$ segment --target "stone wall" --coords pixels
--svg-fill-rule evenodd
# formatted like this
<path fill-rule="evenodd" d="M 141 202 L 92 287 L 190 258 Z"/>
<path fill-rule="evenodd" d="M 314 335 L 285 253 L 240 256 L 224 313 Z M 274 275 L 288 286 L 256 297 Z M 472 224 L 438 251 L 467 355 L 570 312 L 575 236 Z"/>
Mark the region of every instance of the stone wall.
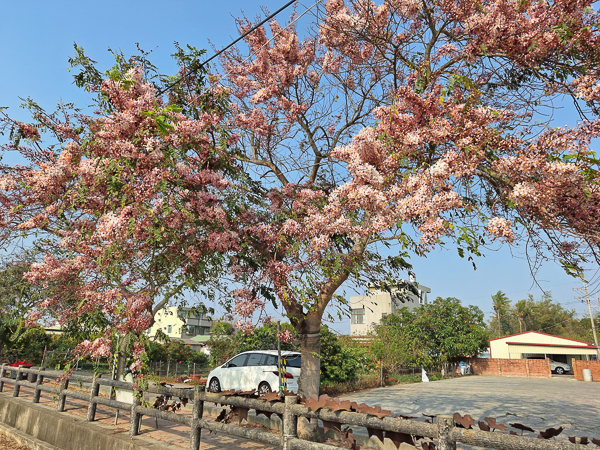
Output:
<path fill-rule="evenodd" d="M 491 375 L 512 377 L 552 378 L 549 359 L 516 359 L 484 358 L 475 358 L 470 360 L 471 370 L 473 374 L 482 375 Z"/>
<path fill-rule="evenodd" d="M 575 379 L 583 382 L 583 376 L 582 369 L 591 369 L 592 373 L 592 381 L 600 381 L 600 361 L 572 360 Z"/>

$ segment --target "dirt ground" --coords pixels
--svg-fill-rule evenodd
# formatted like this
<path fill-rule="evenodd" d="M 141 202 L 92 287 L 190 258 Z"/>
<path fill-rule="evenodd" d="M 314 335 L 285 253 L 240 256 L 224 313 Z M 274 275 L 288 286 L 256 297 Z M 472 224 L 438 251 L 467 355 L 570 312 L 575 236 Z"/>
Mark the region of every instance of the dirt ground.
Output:
<path fill-rule="evenodd" d="M 25 446 L 19 444 L 15 441 L 3 434 L 0 434 L 0 449 L 3 450 L 29 450 L 29 448 Z"/>

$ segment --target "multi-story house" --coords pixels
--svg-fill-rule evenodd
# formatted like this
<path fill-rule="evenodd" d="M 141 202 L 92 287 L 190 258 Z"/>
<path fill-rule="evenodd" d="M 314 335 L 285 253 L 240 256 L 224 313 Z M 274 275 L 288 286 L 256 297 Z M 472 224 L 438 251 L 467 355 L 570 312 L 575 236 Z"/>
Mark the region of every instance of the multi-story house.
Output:
<path fill-rule="evenodd" d="M 410 274 L 410 280 L 400 280 L 397 286 L 392 288 L 391 292 L 383 291 L 373 286 L 368 286 L 368 293 L 364 295 L 350 297 L 351 317 L 351 323 L 350 330 L 352 336 L 362 336 L 366 335 L 372 330 L 373 324 L 378 324 L 383 316 L 389 314 L 394 314 L 396 310 L 405 307 L 412 311 L 422 305 L 427 303 L 427 294 L 432 293 L 430 288 L 416 282 L 414 275 Z M 416 293 L 412 289 L 408 289 L 408 285 L 412 285 Z"/>
<path fill-rule="evenodd" d="M 173 306 L 168 306 L 156 314 L 154 325 L 146 332 L 150 337 L 154 337 L 159 330 L 172 339 L 190 339 L 196 336 L 203 335 L 209 335 L 213 322 L 211 318 L 202 313 L 197 313 L 189 308 L 181 308 Z"/>

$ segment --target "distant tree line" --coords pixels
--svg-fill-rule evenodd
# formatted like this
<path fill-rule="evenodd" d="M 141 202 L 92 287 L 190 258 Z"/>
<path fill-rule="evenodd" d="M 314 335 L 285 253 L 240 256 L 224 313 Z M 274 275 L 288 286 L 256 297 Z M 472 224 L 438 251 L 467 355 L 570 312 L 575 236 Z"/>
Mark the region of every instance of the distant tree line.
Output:
<path fill-rule="evenodd" d="M 514 303 L 502 291 L 498 291 L 492 298 L 493 315 L 488 322 L 487 329 L 492 338 L 528 331 L 536 331 L 589 342 L 594 342 L 591 327 L 591 321 L 589 317 L 579 318 L 575 310 L 566 308 L 554 300 L 549 292 L 536 299 L 530 293 L 526 299 L 521 299 Z M 596 326 L 600 326 L 600 321 L 595 317 Z"/>

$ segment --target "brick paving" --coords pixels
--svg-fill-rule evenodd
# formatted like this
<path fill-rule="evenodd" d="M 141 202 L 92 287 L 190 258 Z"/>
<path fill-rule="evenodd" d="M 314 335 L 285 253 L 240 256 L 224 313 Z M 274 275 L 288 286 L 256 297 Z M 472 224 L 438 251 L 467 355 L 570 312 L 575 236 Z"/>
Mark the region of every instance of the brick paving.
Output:
<path fill-rule="evenodd" d="M 141 436 L 157 440 L 174 447 L 189 448 L 189 439 L 190 427 L 161 419 L 143 416 L 140 432 Z M 248 449 L 257 450 L 273 450 L 281 448 L 245 439 L 212 432 L 202 429 L 201 444 L 201 450 L 221 449 L 230 450 Z M 129 434 L 129 422 L 130 416 L 128 411 L 120 410 L 115 424 L 116 409 L 97 404 L 96 421 L 114 427 L 114 434 L 122 433 Z M 67 396 L 64 412 L 81 417 L 87 417 L 88 402 L 71 398 Z M 40 403 L 51 407 L 56 408 L 57 394 L 42 392 L 40 398 Z M 19 398 L 32 398 L 34 389 L 23 385 L 20 390 Z M 14 386 L 10 383 L 5 383 L 3 392 L 10 395 Z M 189 406 L 177 414 L 192 414 Z"/>

